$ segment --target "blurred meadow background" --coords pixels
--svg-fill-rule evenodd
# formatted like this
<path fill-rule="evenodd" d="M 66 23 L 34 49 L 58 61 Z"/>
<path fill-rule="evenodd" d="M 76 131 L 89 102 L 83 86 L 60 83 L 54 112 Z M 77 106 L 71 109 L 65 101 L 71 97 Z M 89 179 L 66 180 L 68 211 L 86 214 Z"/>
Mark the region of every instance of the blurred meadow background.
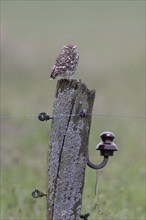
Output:
<path fill-rule="evenodd" d="M 145 119 L 145 39 L 145 1 L 1 1 L 1 177 L 1 220 L 18 219 L 37 219 L 44 220 L 46 216 L 46 198 L 35 200 L 31 197 L 32 188 L 38 188 L 45 192 L 46 186 L 48 142 L 51 122 L 40 122 L 36 116 L 43 111 L 51 115 L 57 80 L 49 81 L 49 75 L 54 61 L 62 46 L 69 43 L 78 45 L 80 57 L 80 62 L 74 78 L 80 79 L 91 89 L 96 89 L 96 97 L 94 105 L 89 145 L 90 159 L 98 164 L 102 159 L 95 149 L 96 144 L 100 141 L 100 133 L 109 130 L 116 134 L 115 142 L 120 150 L 111 157 L 107 166 L 98 173 L 98 191 L 95 195 L 96 171 L 87 168 L 84 189 L 82 209 L 82 213 L 90 213 L 90 219 L 94 220 L 113 219 L 117 220 L 124 219 L 140 220 L 145 219 Z M 31 115 L 35 117 L 26 117 Z"/>

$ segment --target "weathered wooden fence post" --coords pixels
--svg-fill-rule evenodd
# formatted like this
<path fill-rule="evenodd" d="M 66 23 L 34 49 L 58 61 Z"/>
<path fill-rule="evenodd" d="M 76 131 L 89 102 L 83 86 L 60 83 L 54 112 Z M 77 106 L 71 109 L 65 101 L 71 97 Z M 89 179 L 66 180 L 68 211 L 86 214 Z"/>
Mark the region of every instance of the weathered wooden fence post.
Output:
<path fill-rule="evenodd" d="M 52 123 L 49 143 L 48 160 L 48 170 L 47 193 L 47 220 L 80 220 L 80 215 L 82 200 L 82 196 L 84 181 L 85 170 L 87 162 L 87 149 L 89 138 L 90 129 L 93 104 L 95 96 L 95 91 L 88 89 L 85 84 L 80 81 L 74 80 L 69 81 L 65 79 L 58 80 L 56 94 L 54 102 L 53 117 Z M 86 114 L 84 115 L 85 110 Z"/>

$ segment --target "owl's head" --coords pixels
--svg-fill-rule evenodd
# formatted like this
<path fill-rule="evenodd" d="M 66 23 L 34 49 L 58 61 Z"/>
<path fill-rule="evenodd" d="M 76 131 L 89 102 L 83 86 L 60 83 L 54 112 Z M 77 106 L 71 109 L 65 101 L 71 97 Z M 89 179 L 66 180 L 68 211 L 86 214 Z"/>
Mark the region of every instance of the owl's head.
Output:
<path fill-rule="evenodd" d="M 63 50 L 62 48 L 63 52 L 64 52 L 68 54 L 75 53 L 77 53 L 77 46 L 75 45 L 67 45 L 63 46 Z"/>

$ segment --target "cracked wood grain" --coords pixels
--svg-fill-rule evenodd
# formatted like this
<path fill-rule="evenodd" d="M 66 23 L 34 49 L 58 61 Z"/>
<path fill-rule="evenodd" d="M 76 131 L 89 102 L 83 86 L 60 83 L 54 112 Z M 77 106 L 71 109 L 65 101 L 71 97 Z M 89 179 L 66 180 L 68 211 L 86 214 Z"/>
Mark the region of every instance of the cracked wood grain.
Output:
<path fill-rule="evenodd" d="M 79 114 L 81 110 L 85 109 L 87 113 L 92 112 L 93 104 L 95 96 L 95 91 L 88 89 L 85 84 L 80 81 L 74 80 L 69 81 L 65 79 L 62 79 L 57 82 L 56 94 L 54 102 L 53 113 L 54 119 L 53 117 L 52 123 L 49 143 L 48 160 L 48 170 L 47 193 L 47 220 L 79 220 L 82 202 L 82 195 L 84 183 L 85 170 L 87 162 L 87 157 L 89 136 L 91 123 L 91 114 L 87 115 L 82 118 Z"/>

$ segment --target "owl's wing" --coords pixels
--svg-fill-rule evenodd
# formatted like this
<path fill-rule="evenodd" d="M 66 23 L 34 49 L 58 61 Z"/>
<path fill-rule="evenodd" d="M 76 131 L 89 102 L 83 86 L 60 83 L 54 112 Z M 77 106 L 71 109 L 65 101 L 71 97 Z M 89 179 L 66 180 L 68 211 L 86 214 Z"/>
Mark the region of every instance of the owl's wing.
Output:
<path fill-rule="evenodd" d="M 65 54 L 61 54 L 57 57 L 56 62 L 55 66 L 56 65 L 59 69 L 65 70 L 68 66 L 70 61 L 68 56 L 65 56 Z"/>
<path fill-rule="evenodd" d="M 68 68 L 70 64 L 70 60 L 69 56 L 65 56 L 67 55 L 60 53 L 55 62 L 55 64 L 52 69 L 50 78 L 55 79 L 56 77 L 57 76 L 61 74 L 65 73 Z"/>

